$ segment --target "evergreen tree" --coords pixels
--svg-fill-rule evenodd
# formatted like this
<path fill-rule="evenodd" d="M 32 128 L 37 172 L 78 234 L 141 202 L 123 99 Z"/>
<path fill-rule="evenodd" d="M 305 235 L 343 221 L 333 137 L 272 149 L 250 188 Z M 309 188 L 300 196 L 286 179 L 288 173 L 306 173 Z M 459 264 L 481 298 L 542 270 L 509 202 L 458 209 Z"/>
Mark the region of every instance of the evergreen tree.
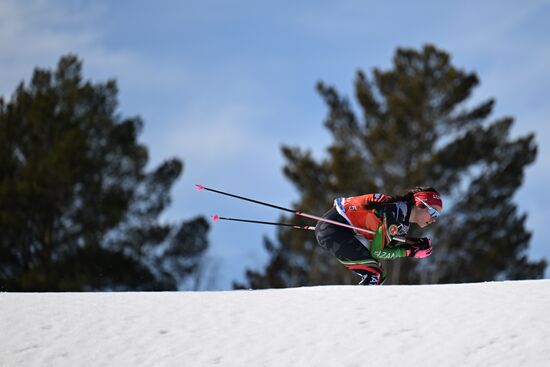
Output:
<path fill-rule="evenodd" d="M 94 84 L 81 78 L 81 62 L 74 56 L 61 57 L 55 72 L 36 68 L 28 85 L 20 84 L 8 103 L 0 98 L 0 289 L 11 291 L 151 290 L 173 290 L 195 271 L 207 246 L 208 223 L 201 216 L 178 224 L 160 223 L 159 216 L 170 202 L 170 189 L 183 170 L 182 162 L 176 158 L 166 161 L 147 173 L 148 149 L 136 141 L 143 124 L 140 118 L 121 118 L 117 113 L 117 87 L 115 81 Z"/>
<path fill-rule="evenodd" d="M 512 140 L 509 135 L 513 120 L 510 116 L 488 121 L 495 102 L 490 99 L 473 106 L 468 101 L 479 80 L 476 74 L 463 71 L 453 66 L 447 53 L 427 44 L 422 50 L 398 49 L 393 60 L 393 68 L 385 71 L 374 69 L 371 79 L 359 70 L 355 80 L 356 99 L 362 115 L 358 118 L 347 98 L 341 97 L 335 89 L 319 81 L 317 88 L 329 108 L 325 124 L 334 138 L 325 158 L 319 161 L 298 147 L 282 147 L 287 162 L 283 172 L 301 193 L 301 198 L 293 207 L 311 213 L 322 213 L 330 208 L 335 197 L 359 195 L 376 191 L 396 196 L 415 186 L 434 186 L 445 196 L 444 215 L 430 228 L 435 254 L 421 261 L 402 259 L 384 263 L 390 277 L 388 283 L 400 284 L 487 281 L 497 279 L 542 278 L 546 265 L 545 261 L 534 262 L 527 260 L 526 253 L 531 235 L 525 228 L 526 214 L 518 212 L 512 200 L 515 192 L 522 184 L 525 168 L 535 160 L 537 147 L 532 133 Z M 284 228 L 278 232 L 278 244 L 268 241 L 266 246 L 271 258 L 264 272 L 247 270 L 248 287 L 254 288 L 357 283 L 357 279 L 318 246 L 312 234 Z M 421 236 L 419 227 L 413 226 L 411 235 Z M 302 222 L 301 218 L 286 218 L 295 222 Z"/>

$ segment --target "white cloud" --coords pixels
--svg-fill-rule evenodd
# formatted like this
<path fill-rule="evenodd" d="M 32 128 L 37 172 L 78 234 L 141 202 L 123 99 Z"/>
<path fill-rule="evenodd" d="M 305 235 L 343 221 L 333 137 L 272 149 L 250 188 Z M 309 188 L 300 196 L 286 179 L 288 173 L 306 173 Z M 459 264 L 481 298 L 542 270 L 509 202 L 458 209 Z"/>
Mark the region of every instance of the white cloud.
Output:
<path fill-rule="evenodd" d="M 260 119 L 258 111 L 253 110 L 250 105 L 240 104 L 230 104 L 224 106 L 200 109 L 193 109 L 184 114 L 181 120 L 180 127 L 174 131 L 167 132 L 168 136 L 167 144 L 169 148 L 175 151 L 180 151 L 183 156 L 203 161 L 215 161 L 225 162 L 247 154 L 256 148 L 262 146 L 258 133 L 251 123 Z"/>
<path fill-rule="evenodd" d="M 108 10 L 100 3 L 81 3 L 71 8 L 67 3 L 46 1 L 24 1 L 7 0 L 0 3 L 0 65 L 0 95 L 8 97 L 20 81 L 29 79 L 35 67 L 53 69 L 61 56 L 70 53 L 77 54 L 84 63 L 84 77 L 103 81 L 112 78 L 117 78 L 126 89 L 154 90 L 158 87 L 175 87 L 188 79 L 183 65 L 165 65 L 160 61 L 141 54 L 134 50 L 121 47 L 112 50 L 105 45 L 105 39 L 109 35 L 104 33 L 102 19 L 108 16 Z"/>
<path fill-rule="evenodd" d="M 70 12 L 59 7 L 51 6 L 42 1 L 19 2 L 12 0 L 6 0 L 0 6 L 0 48 L 2 52 L 0 60 L 3 66 L 0 70 L 0 93 L 5 95 L 11 92 L 19 81 L 24 77 L 28 78 L 32 69 L 37 66 L 47 66 L 55 63 L 61 54 L 89 47 L 97 42 L 97 35 L 93 31 L 76 27 L 72 32 L 66 32 L 66 27 L 71 27 L 71 23 L 84 19 L 82 13 L 76 12 Z M 86 12 L 93 13 L 89 7 Z"/>

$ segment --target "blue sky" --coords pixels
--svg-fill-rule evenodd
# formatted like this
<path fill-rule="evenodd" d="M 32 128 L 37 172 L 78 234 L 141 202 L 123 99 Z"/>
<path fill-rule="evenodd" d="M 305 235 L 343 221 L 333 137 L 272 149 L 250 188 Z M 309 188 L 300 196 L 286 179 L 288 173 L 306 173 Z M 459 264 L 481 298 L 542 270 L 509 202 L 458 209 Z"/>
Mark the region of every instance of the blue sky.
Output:
<path fill-rule="evenodd" d="M 322 125 L 327 109 L 314 88 L 318 79 L 333 85 L 344 95 L 354 96 L 352 83 L 358 68 L 369 74 L 374 67 L 387 68 L 397 47 L 421 48 L 425 43 L 432 43 L 451 54 L 454 66 L 478 73 L 481 81 L 472 98 L 472 103 L 494 97 L 498 103 L 491 119 L 509 115 L 515 118 L 512 138 L 534 131 L 539 148 L 537 162 L 528 168 L 524 184 L 516 197 L 520 210 L 528 213 L 527 227 L 534 233 L 529 254 L 532 259 L 550 258 L 550 247 L 546 245 L 545 219 L 550 183 L 550 130 L 547 123 L 550 113 L 550 1 L 443 1 L 430 0 L 410 2 L 334 1 L 147 1 L 117 2 L 3 0 L 0 4 L 0 94 L 8 99 L 21 79 L 27 81 L 36 66 L 54 68 L 61 54 L 76 53 L 84 62 L 84 78 L 100 81 L 116 77 L 119 87 L 120 113 L 124 116 L 141 116 L 146 124 L 140 140 L 149 147 L 152 166 L 175 155 L 184 161 L 184 173 L 172 191 L 173 204 L 164 216 L 166 220 L 178 221 L 197 215 L 219 215 L 276 220 L 280 213 L 275 210 L 194 190 L 197 183 L 289 207 L 299 195 L 282 174 L 283 159 L 279 150 L 282 144 L 309 149 L 320 159 L 331 138 Z M 228 289 L 233 280 L 242 280 L 245 267 L 260 268 L 267 259 L 262 238 L 275 235 L 272 227 L 232 223 L 214 223 L 210 232 L 209 272 L 216 281 L 215 289 Z"/>

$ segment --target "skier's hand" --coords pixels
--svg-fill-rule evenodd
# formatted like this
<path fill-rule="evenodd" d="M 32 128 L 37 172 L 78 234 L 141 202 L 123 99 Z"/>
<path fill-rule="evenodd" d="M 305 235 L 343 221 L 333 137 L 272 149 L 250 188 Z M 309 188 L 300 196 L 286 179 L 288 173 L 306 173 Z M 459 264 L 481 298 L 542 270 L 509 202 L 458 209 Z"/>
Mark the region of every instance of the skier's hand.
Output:
<path fill-rule="evenodd" d="M 420 258 L 424 258 L 430 256 L 432 252 L 431 239 L 423 237 L 425 238 L 419 238 L 416 242 L 412 244 L 408 244 L 406 248 L 406 253 L 408 257 Z"/>

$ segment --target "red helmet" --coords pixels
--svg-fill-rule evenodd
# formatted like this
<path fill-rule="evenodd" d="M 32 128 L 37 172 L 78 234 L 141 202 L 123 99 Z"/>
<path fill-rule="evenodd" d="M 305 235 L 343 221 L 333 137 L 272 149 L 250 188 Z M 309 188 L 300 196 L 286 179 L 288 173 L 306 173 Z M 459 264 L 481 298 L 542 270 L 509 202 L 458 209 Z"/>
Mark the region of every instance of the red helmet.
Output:
<path fill-rule="evenodd" d="M 443 208 L 443 204 L 442 201 L 441 196 L 438 192 L 426 191 L 422 191 L 414 194 L 415 204 L 418 205 L 423 205 L 422 201 L 426 203 L 431 206 L 437 205 L 438 206 L 442 208 Z"/>

